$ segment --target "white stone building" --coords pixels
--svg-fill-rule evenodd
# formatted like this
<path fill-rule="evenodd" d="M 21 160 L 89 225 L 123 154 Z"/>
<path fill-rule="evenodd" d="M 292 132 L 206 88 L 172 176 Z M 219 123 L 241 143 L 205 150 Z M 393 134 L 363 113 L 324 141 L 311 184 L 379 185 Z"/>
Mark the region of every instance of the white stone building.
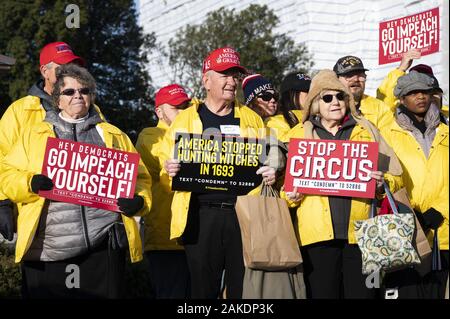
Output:
<path fill-rule="evenodd" d="M 206 14 L 223 6 L 243 10 L 251 4 L 265 4 L 276 12 L 280 20 L 279 26 L 274 32 L 287 34 L 298 43 L 304 43 L 312 54 L 315 64 L 314 69 L 331 68 L 339 57 L 350 54 L 361 57 L 365 65 L 369 69 L 366 92 L 371 95 L 375 95 L 376 89 L 390 69 L 397 67 L 399 62 L 378 66 L 378 30 L 380 22 L 406 16 L 439 7 L 440 11 L 440 52 L 422 57 L 418 63 L 430 64 L 445 93 L 444 103 L 448 104 L 449 56 L 448 52 L 449 26 L 449 1 L 445 0 L 299 0 L 224 0 L 220 1 L 202 0 L 141 0 L 137 3 L 140 20 L 145 32 L 155 32 L 158 42 L 162 45 L 166 45 L 179 29 L 188 24 L 198 24 L 204 21 Z M 154 84 L 158 88 L 171 82 L 171 69 L 165 58 L 154 53 L 148 65 Z"/>

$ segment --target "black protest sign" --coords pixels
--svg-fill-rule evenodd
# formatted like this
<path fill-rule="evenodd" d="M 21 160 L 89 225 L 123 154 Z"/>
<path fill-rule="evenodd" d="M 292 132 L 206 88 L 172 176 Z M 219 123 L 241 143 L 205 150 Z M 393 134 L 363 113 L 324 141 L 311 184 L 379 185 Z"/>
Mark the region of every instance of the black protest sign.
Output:
<path fill-rule="evenodd" d="M 172 179 L 172 190 L 196 192 L 227 192 L 238 195 L 246 194 L 251 190 L 258 186 L 262 181 L 261 175 L 255 175 L 266 155 L 266 145 L 265 140 L 261 139 L 240 137 L 236 136 L 214 135 L 203 136 L 202 134 L 180 133 L 176 133 L 175 139 L 174 158 L 180 161 L 181 168 L 177 175 Z"/>

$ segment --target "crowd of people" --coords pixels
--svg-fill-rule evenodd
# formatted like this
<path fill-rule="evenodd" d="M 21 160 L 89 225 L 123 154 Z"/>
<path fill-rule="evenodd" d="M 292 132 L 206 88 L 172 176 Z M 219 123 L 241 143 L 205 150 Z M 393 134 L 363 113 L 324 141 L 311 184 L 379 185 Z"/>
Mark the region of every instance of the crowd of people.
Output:
<path fill-rule="evenodd" d="M 368 71 L 360 58 L 351 55 L 338 58 L 333 68 L 320 70 L 314 77 L 298 71 L 285 75 L 279 89 L 262 74 L 251 74 L 240 64 L 240 54 L 230 47 L 219 48 L 209 53 L 203 62 L 202 77 L 205 99 L 190 98 L 183 87 L 174 83 L 163 87 L 155 93 L 155 110 L 158 126 L 145 128 L 139 135 L 135 147 L 124 132 L 107 122 L 101 111 L 101 102 L 95 105 L 96 81 L 84 66 L 84 62 L 65 42 L 53 42 L 43 47 L 40 53 L 40 80 L 30 88 L 28 95 L 10 104 L 0 121 L 0 233 L 9 241 L 17 234 L 15 261 L 21 265 L 23 298 L 123 298 L 124 277 L 127 250 L 132 262 L 147 261 L 152 293 L 157 299 L 189 299 L 242 298 L 245 269 L 240 228 L 235 209 L 237 195 L 223 190 L 207 192 L 171 190 L 172 179 L 180 172 L 181 164 L 174 156 L 175 134 L 181 132 L 196 134 L 223 134 L 269 140 L 267 155 L 256 172 L 264 184 L 278 189 L 292 211 L 292 220 L 303 259 L 305 298 L 384 298 L 382 291 L 367 286 L 367 276 L 361 273 L 362 258 L 353 227 L 354 221 L 368 219 L 372 199 L 303 194 L 296 189 L 285 193 L 283 185 L 287 146 L 291 138 L 378 142 L 380 152 L 378 167 L 369 173 L 376 182 L 376 200 L 386 196 L 383 185 L 387 184 L 392 193 L 405 187 L 415 213 L 431 244 L 436 240 L 440 263 L 420 273 L 414 268 L 396 271 L 402 276 L 392 277 L 385 285 L 397 291 L 398 298 L 443 298 L 448 289 L 449 201 L 448 106 L 443 105 L 443 92 L 431 68 L 424 64 L 412 65 L 421 55 L 415 48 L 405 53 L 399 66 L 388 74 L 378 89 L 376 98 L 364 93 Z M 141 154 L 134 197 L 116 199 L 121 213 L 76 204 L 55 201 L 39 196 L 39 191 L 54 189 L 54 181 L 41 172 L 48 136 Z M 66 286 L 67 265 L 79 266 L 81 277 L 80 285 L 76 289 Z M 244 101 L 239 101 L 237 92 L 242 88 Z M 258 186 L 248 194 L 260 194 Z M 144 227 L 142 237 L 139 226 Z"/>

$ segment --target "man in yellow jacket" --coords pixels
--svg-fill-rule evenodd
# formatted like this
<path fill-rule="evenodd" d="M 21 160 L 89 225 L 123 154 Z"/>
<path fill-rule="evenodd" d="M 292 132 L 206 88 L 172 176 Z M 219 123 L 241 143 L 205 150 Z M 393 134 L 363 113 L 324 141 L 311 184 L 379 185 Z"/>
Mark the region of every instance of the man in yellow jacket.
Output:
<path fill-rule="evenodd" d="M 235 210 L 236 195 L 223 191 L 218 191 L 207 193 L 183 191 L 175 191 L 172 206 L 171 239 L 181 239 L 185 249 L 191 280 L 191 297 L 217 299 L 220 293 L 222 273 L 224 269 L 227 298 L 241 298 L 243 285 L 244 269 L 241 234 Z M 213 133 L 245 137 L 264 137 L 265 131 L 262 119 L 249 108 L 238 103 L 235 98 L 239 74 L 247 72 L 240 64 L 239 54 L 230 47 L 215 49 L 203 62 L 203 85 L 206 91 L 206 99 L 200 103 L 196 103 L 178 114 L 164 138 L 160 158 L 164 167 L 162 173 L 174 177 L 180 170 L 180 163 L 173 158 L 175 132 L 183 132 L 201 134 L 207 131 L 209 136 Z M 275 168 L 263 166 L 256 172 L 262 175 L 267 185 L 275 184 Z"/>
<path fill-rule="evenodd" d="M 50 95 L 56 80 L 55 71 L 57 67 L 64 64 L 73 63 L 84 65 L 84 60 L 80 57 L 75 55 L 69 45 L 63 42 L 52 42 L 43 47 L 40 53 L 40 71 L 42 78 L 30 88 L 29 95 L 18 100 L 11 104 L 5 112 L 0 121 L 0 161 L 9 151 L 25 128 L 42 121 L 44 119 L 46 110 L 52 110 L 52 103 Z M 12 240 L 14 235 L 13 218 L 13 204 L 5 195 L 0 192 L 0 232 L 7 240 Z"/>
<path fill-rule="evenodd" d="M 396 121 L 385 132 L 386 139 L 396 153 L 402 165 L 403 171 L 402 177 L 412 205 L 428 236 L 431 244 L 435 233 L 439 244 L 442 270 L 436 273 L 435 279 L 441 284 L 433 292 L 425 291 L 427 297 L 443 298 L 448 271 L 449 255 L 449 154 L 449 128 L 441 119 L 438 107 L 431 102 L 431 93 L 433 89 L 433 80 L 427 75 L 415 71 L 411 71 L 406 75 L 399 77 L 394 92 L 400 103 L 396 111 Z"/>
<path fill-rule="evenodd" d="M 157 126 L 145 128 L 138 136 L 136 148 L 152 177 L 152 197 L 156 199 L 153 203 L 150 213 L 145 217 L 144 248 L 146 258 L 150 267 L 149 271 L 153 293 L 156 299 L 186 299 L 190 296 L 189 274 L 184 248 L 174 240 L 170 240 L 171 205 L 173 197 L 168 176 L 160 175 L 161 167 L 159 159 L 164 135 L 180 110 L 185 109 L 189 104 L 190 99 L 183 88 L 176 84 L 171 84 L 160 89 L 155 96 L 155 112 L 159 120 Z"/>
<path fill-rule="evenodd" d="M 393 114 L 385 103 L 378 99 L 365 94 L 364 94 L 367 76 L 365 71 L 369 71 L 364 66 L 360 58 L 353 56 L 344 56 L 337 61 L 333 68 L 333 70 L 337 75 L 340 82 L 346 86 L 353 95 L 358 113 L 371 122 L 381 131 L 382 131 L 384 127 L 389 126 L 394 121 Z"/>

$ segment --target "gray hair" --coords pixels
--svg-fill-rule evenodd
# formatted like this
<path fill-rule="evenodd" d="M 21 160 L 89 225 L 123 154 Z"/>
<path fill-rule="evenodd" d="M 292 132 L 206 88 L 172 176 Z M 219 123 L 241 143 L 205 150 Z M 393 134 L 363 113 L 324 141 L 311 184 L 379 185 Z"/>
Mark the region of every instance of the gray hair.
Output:
<path fill-rule="evenodd" d="M 91 104 L 94 104 L 95 99 L 95 95 L 96 85 L 95 81 L 91 74 L 83 67 L 79 66 L 75 64 L 65 64 L 58 67 L 55 72 L 56 76 L 56 82 L 54 85 L 52 93 L 52 99 L 56 107 L 58 107 L 62 88 L 64 87 L 64 78 L 68 77 L 73 78 L 85 87 L 89 88 L 90 93 L 89 94 L 91 100 Z"/>

